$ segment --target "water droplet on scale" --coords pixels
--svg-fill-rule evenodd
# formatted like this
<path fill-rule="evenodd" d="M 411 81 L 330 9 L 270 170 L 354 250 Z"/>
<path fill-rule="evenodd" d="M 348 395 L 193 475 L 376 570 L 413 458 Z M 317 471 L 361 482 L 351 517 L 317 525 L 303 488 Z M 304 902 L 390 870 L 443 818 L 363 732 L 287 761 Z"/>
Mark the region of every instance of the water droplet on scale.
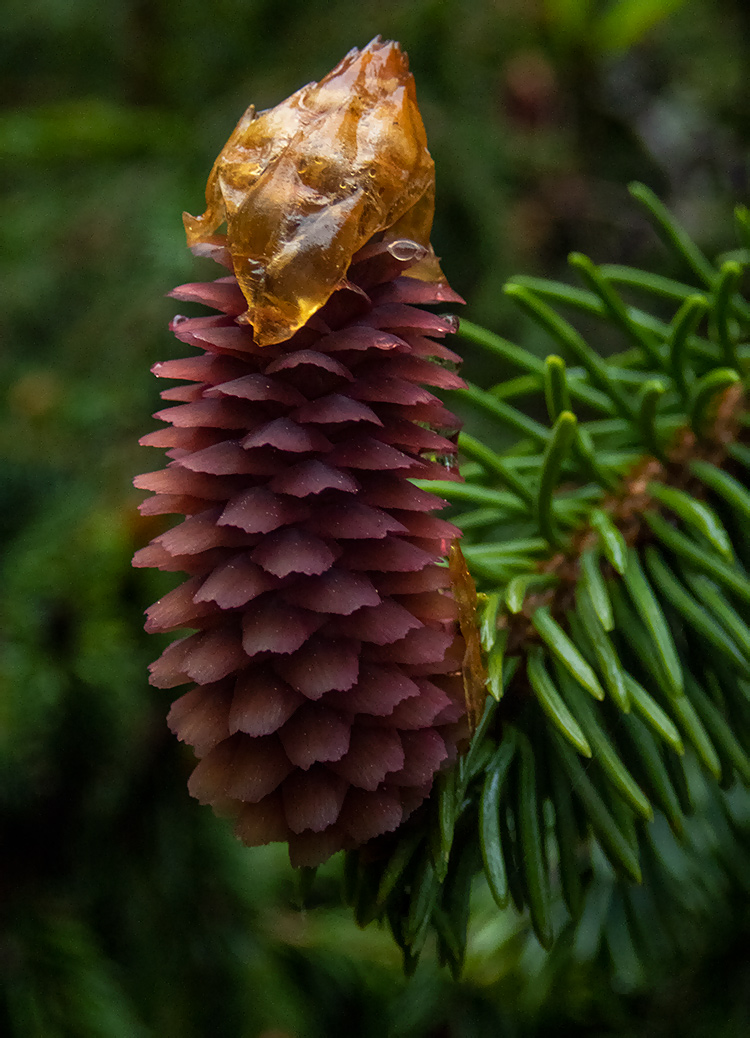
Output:
<path fill-rule="evenodd" d="M 400 239 L 392 242 L 387 245 L 388 252 L 396 259 L 403 262 L 417 261 L 426 257 L 429 251 L 426 248 L 409 239 Z"/>
<path fill-rule="evenodd" d="M 191 318 L 183 315 L 178 314 L 173 317 L 170 326 L 170 330 L 183 324 Z"/>

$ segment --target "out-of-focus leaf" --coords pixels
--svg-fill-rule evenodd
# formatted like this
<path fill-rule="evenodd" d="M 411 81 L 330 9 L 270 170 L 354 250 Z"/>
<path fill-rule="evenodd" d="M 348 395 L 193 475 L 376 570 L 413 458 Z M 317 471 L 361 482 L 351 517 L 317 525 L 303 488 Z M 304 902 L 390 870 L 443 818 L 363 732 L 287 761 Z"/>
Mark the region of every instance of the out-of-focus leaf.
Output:
<path fill-rule="evenodd" d="M 597 48 L 604 52 L 623 51 L 639 42 L 655 27 L 684 5 L 685 0 L 615 0 L 600 16 L 594 27 L 595 39 Z"/>

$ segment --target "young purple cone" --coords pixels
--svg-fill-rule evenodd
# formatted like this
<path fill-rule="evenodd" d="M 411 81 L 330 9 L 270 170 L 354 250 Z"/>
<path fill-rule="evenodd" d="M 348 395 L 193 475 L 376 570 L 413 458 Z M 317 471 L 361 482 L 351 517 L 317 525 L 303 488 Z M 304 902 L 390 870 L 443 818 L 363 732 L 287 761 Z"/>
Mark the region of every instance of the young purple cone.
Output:
<path fill-rule="evenodd" d="M 169 426 L 143 438 L 144 445 L 168 448 L 169 466 L 136 479 L 136 486 L 153 492 L 144 514 L 181 513 L 186 519 L 137 553 L 133 564 L 186 572 L 190 578 L 147 610 L 149 631 L 196 630 L 172 644 L 151 667 L 151 683 L 163 689 L 193 683 L 171 708 L 169 726 L 201 758 L 188 783 L 192 795 L 234 818 L 237 835 L 249 846 L 287 840 L 292 865 L 314 865 L 397 827 L 428 795 L 436 772 L 453 758 L 466 729 L 461 665 L 464 652 L 445 557 L 459 529 L 431 514 L 446 503 L 412 485 L 411 478 L 458 478 L 451 464 L 457 420 L 425 386 L 449 389 L 464 385 L 454 371 L 460 358 L 437 340 L 455 330 L 455 321 L 421 309 L 426 305 L 461 301 L 445 284 L 423 234 L 424 212 L 417 219 L 401 206 L 400 216 L 385 207 L 366 244 L 349 235 L 350 259 L 330 290 L 316 282 L 286 310 L 271 293 L 270 257 L 252 292 L 246 259 L 241 280 L 230 218 L 227 241 L 206 234 L 193 250 L 226 265 L 234 273 L 210 283 L 181 286 L 172 296 L 213 307 L 212 316 L 173 319 L 172 332 L 199 353 L 154 366 L 154 374 L 186 383 L 161 394 L 174 404 L 154 415 Z M 360 127 L 364 73 L 374 77 L 388 103 L 416 104 L 404 57 L 396 45 L 375 42 L 362 52 L 352 52 L 315 90 L 334 87 L 339 110 L 321 102 L 322 121 L 356 113 Z M 264 290 L 274 302 L 273 320 L 257 313 Z M 415 238 L 392 237 L 411 220 Z M 341 78 L 353 81 L 359 92 L 341 93 Z M 294 208 L 293 198 L 275 217 L 281 223 Z M 299 324 L 299 314 L 312 305 L 312 314 Z M 277 340 L 288 316 L 286 339 Z M 424 190 L 412 204 L 424 207 Z"/>

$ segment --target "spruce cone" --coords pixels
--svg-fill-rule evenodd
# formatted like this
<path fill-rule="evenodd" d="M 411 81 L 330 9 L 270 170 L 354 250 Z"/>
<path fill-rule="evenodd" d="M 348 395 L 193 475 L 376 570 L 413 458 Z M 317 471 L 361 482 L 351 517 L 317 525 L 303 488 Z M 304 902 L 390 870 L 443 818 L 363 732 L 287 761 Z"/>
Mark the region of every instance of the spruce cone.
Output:
<path fill-rule="evenodd" d="M 181 513 L 188 518 L 137 553 L 133 564 L 186 572 L 190 579 L 149 608 L 146 629 L 155 633 L 193 627 L 197 632 L 173 643 L 151 667 L 151 683 L 163 689 L 195 683 L 171 708 L 169 726 L 201 758 L 188 783 L 193 796 L 234 817 L 238 837 L 249 846 L 288 840 L 292 865 L 312 865 L 394 829 L 428 796 L 436 771 L 453 757 L 466 728 L 461 666 L 464 650 L 444 559 L 459 529 L 431 514 L 445 503 L 411 484 L 410 478 L 458 478 L 451 465 L 457 421 L 423 385 L 449 389 L 463 384 L 455 373 L 458 356 L 435 339 L 455 330 L 455 320 L 421 310 L 422 306 L 460 299 L 444 284 L 410 278 L 407 271 L 429 259 L 430 249 L 407 239 L 384 241 L 382 231 L 354 254 L 341 287 L 286 342 L 260 346 L 245 316 L 247 301 L 234 275 L 176 289 L 174 298 L 205 303 L 219 313 L 199 318 L 176 317 L 171 326 L 177 338 L 203 352 L 196 356 L 155 365 L 154 374 L 186 382 L 161 394 L 176 404 L 154 415 L 170 425 L 143 438 L 142 444 L 168 448 L 169 467 L 137 478 L 136 486 L 155 493 L 142 507 L 144 514 Z M 231 249 L 216 238 L 193 248 L 233 269 Z"/>

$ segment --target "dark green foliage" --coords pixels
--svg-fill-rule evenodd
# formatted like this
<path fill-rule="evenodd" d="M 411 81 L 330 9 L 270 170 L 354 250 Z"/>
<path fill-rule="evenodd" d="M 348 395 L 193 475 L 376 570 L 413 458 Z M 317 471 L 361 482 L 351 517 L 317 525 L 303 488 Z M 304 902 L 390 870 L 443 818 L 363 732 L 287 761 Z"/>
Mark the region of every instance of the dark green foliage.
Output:
<path fill-rule="evenodd" d="M 574 930 L 573 945 L 591 956 L 604 944 L 638 973 L 648 955 L 627 923 L 631 883 L 647 885 L 666 862 L 653 815 L 666 819 L 674 837 L 689 849 L 691 833 L 684 814 L 701 814 L 691 789 L 701 770 L 717 811 L 732 813 L 722 791 L 750 782 L 750 628 L 747 624 L 750 582 L 741 560 L 748 556 L 746 469 L 734 463 L 727 446 L 743 438 L 745 403 L 741 389 L 750 360 L 742 341 L 750 331 L 746 303 L 737 293 L 741 267 L 709 264 L 664 208 L 639 184 L 632 193 L 645 203 L 665 238 L 709 287 L 706 305 L 686 286 L 678 291 L 686 299 L 670 324 L 659 324 L 624 303 L 606 270 L 577 254 L 570 259 L 592 294 L 539 282 L 511 285 L 508 292 L 579 367 L 567 368 L 563 357 L 551 356 L 542 368 L 502 345 L 503 356 L 535 375 L 552 429 L 519 416 L 506 385 L 503 402 L 472 386 L 462 398 L 523 439 L 501 454 L 468 437 L 466 485 L 440 484 L 438 493 L 477 512 L 464 511 L 465 553 L 476 576 L 482 604 L 478 621 L 488 664 L 488 707 L 468 753 L 440 786 L 437 814 L 423 811 L 392 841 L 391 860 L 424 832 L 420 862 L 379 900 L 412 971 L 431 919 L 441 956 L 456 974 L 464 960 L 467 876 L 472 858 L 480 863 L 497 906 L 528 907 L 531 926 L 543 948 L 553 947 L 555 929 Z M 625 332 L 632 349 L 605 360 L 597 356 L 577 330 L 542 300 L 545 295 L 574 307 L 592 309 Z M 596 388 L 614 419 L 575 418 L 574 389 Z M 653 295 L 665 287 L 630 270 L 627 284 Z M 472 326 L 467 335 L 495 353 L 495 340 Z M 525 489 L 521 496 L 507 476 L 522 463 Z M 560 897 L 571 921 L 559 917 Z"/>

